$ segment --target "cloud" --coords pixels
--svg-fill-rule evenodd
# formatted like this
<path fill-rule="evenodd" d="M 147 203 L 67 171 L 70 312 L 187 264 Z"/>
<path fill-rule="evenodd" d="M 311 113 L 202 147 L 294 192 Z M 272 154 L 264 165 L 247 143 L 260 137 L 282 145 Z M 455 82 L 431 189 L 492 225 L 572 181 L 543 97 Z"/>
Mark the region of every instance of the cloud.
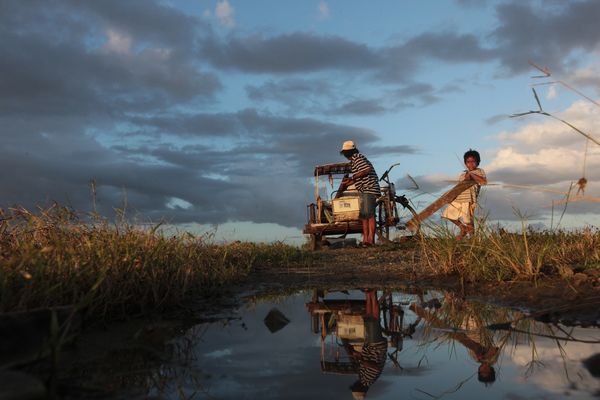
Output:
<path fill-rule="evenodd" d="M 317 18 L 321 20 L 329 19 L 330 15 L 330 10 L 328 5 L 327 2 L 320 0 L 317 6 Z"/>
<path fill-rule="evenodd" d="M 193 21 L 186 17 L 173 14 L 172 10 L 144 2 L 139 17 L 124 28 L 119 27 L 120 17 L 110 21 L 105 21 L 105 11 L 100 3 L 81 3 L 81 7 L 69 7 L 68 3 L 58 2 L 51 7 L 35 7 L 32 3 L 10 3 L 12 8 L 0 14 L 3 39 L 0 43 L 0 49 L 5 61 L 0 64 L 0 103 L 6 115 L 25 113 L 39 115 L 95 115 L 104 117 L 130 111 L 147 110 L 197 98 L 212 98 L 221 87 L 217 75 L 199 70 L 187 53 L 179 51 L 179 35 L 191 34 Z M 154 18 L 154 23 L 177 23 L 172 32 L 147 34 L 144 18 Z M 123 11 L 126 15 L 135 2 L 128 2 Z M 140 43 L 144 43 L 144 49 L 132 50 Z M 93 7 L 100 7 L 99 13 L 93 14 Z"/>
<path fill-rule="evenodd" d="M 420 151 L 418 147 L 407 145 L 383 146 L 367 145 L 365 152 L 370 155 L 376 156 L 383 155 L 390 155 L 413 154 L 418 154 Z"/>
<path fill-rule="evenodd" d="M 230 4 L 227 0 L 219 0 L 215 8 L 214 14 L 217 18 L 220 24 L 225 27 L 230 29 L 235 27 L 236 23 L 234 18 L 235 10 Z"/>
<path fill-rule="evenodd" d="M 554 225 L 562 211 L 567 193 L 571 190 L 571 195 L 575 195 L 578 189 L 575 184 L 580 177 L 585 176 L 588 181 L 585 195 L 600 198 L 600 155 L 600 147 L 590 142 L 585 157 L 586 139 L 581 135 L 559 121 L 538 116 L 531 116 L 520 119 L 522 125 L 511 131 L 503 131 L 496 136 L 497 149 L 483 151 L 481 167 L 486 171 L 490 185 L 483 188 L 480 200 L 481 211 L 488 216 L 490 221 L 518 221 L 520 217 L 516 210 L 529 217 L 532 223 L 545 223 L 548 227 L 554 210 Z M 591 133 L 597 131 L 596 127 L 600 125 L 600 109 L 585 101 L 577 101 L 560 114 L 562 118 Z M 597 203 L 576 198 L 567 207 L 565 222 L 574 221 L 573 226 L 580 226 L 586 223 L 598 223 L 594 216 Z M 450 180 L 455 180 L 457 176 L 448 176 L 441 173 L 414 177 L 419 186 L 419 193 L 435 193 L 430 201 L 426 201 L 419 207 L 424 207 L 438 195 L 451 186 Z M 396 182 L 399 189 L 408 189 L 415 186 L 407 177 Z M 456 175 L 460 172 L 457 167 Z"/>
<path fill-rule="evenodd" d="M 497 115 L 493 115 L 485 119 L 486 124 L 491 125 L 497 124 L 499 122 L 506 120 L 510 118 L 510 115 L 506 114 L 495 114 Z"/>
<path fill-rule="evenodd" d="M 364 98 L 357 97 L 353 94 L 358 90 L 355 86 L 347 82 L 343 85 L 333 83 L 323 79 L 301 79 L 291 78 L 277 81 L 269 80 L 259 86 L 248 85 L 245 89 L 248 96 L 251 100 L 259 102 L 271 102 L 286 107 L 286 110 L 294 113 L 303 112 L 312 114 L 335 115 L 377 115 L 414 107 L 424 107 L 440 100 L 439 93 L 432 85 L 424 83 L 414 82 L 384 92 L 380 97 Z"/>
<path fill-rule="evenodd" d="M 566 81 L 578 87 L 590 87 L 594 89 L 597 95 L 600 95 L 600 63 L 596 62 L 597 63 L 581 68 L 577 69 L 570 74 Z"/>
<path fill-rule="evenodd" d="M 213 36 L 203 41 L 202 54 L 206 59 L 217 67 L 238 70 L 251 73 L 274 73 L 278 74 L 317 71 L 331 69 L 350 70 L 372 69 L 377 66 L 380 57 L 367 46 L 350 41 L 338 36 L 321 36 L 311 33 L 298 32 L 287 34 L 282 34 L 269 37 L 260 34 L 244 37 L 231 37 L 223 42 Z"/>
<path fill-rule="evenodd" d="M 103 48 L 105 50 L 109 52 L 114 52 L 120 54 L 130 54 L 132 45 L 132 38 L 126 34 L 120 33 L 112 29 L 107 29 L 107 35 L 108 39 Z"/>
<path fill-rule="evenodd" d="M 497 150 L 488 153 L 482 164 L 491 182 L 502 182 L 509 186 L 487 187 L 487 207 L 494 218 L 503 219 L 515 219 L 513 207 L 542 219 L 549 216 L 552 211 L 552 204 L 564 200 L 566 191 L 583 175 L 588 179 L 586 195 L 600 197 L 600 175 L 596 173 L 600 168 L 600 147 L 590 142 L 585 157 L 586 139 L 572 129 L 558 121 L 533 117 L 525 117 L 526 124 L 513 131 L 500 133 L 497 137 L 499 146 Z M 592 133 L 600 122 L 600 113 L 598 108 L 585 101 L 577 101 L 561 114 L 561 117 L 582 129 Z M 572 216 L 594 212 L 595 203 L 587 202 L 572 202 L 568 207 L 568 215 Z M 576 194 L 577 186 L 572 186 L 572 194 Z M 525 187 L 513 187 L 509 185 L 520 185 Z"/>
<path fill-rule="evenodd" d="M 401 42 L 381 47 L 370 46 L 338 36 L 299 32 L 269 35 L 261 34 L 228 37 L 224 40 L 210 35 L 202 44 L 202 54 L 213 66 L 257 74 L 291 74 L 332 70 L 360 73 L 383 82 L 405 82 L 413 79 L 422 63 L 431 59 L 449 63 L 498 62 L 506 73 L 520 72 L 529 69 L 528 60 L 552 66 L 558 73 L 570 66 L 562 61 L 580 51 L 593 51 L 598 49 L 600 34 L 594 27 L 593 17 L 600 12 L 600 3 L 593 1 L 579 1 L 551 6 L 537 6 L 532 3 L 509 2 L 496 5 L 497 27 L 484 34 L 463 33 L 450 30 L 422 32 Z M 571 61 L 571 66 L 578 63 Z M 467 1 L 462 4 L 475 2 Z"/>
<path fill-rule="evenodd" d="M 495 43 L 498 58 L 505 69 L 512 73 L 526 71 L 529 67 L 526 60 L 531 60 L 541 65 L 551 66 L 553 72 L 562 72 L 563 61 L 576 50 L 591 51 L 597 49 L 600 42 L 600 32 L 594 27 L 596 16 L 600 14 L 600 3 L 594 0 L 561 3 L 557 6 L 536 6 L 532 3 L 514 2 L 502 3 L 495 7 L 499 26 L 491 32 L 491 38 Z"/>
<path fill-rule="evenodd" d="M 379 48 L 356 42 L 334 35 L 319 35 L 307 32 L 296 32 L 269 36 L 258 34 L 244 37 L 240 36 L 230 37 L 223 41 L 211 35 L 202 43 L 202 55 L 216 67 L 238 70 L 249 73 L 265 74 L 269 73 L 286 74 L 332 70 L 351 72 L 356 71 L 372 76 L 383 82 L 404 82 L 410 80 L 423 60 L 433 58 L 452 63 L 491 61 L 495 56 L 495 50 L 483 48 L 475 35 L 450 32 L 427 32 L 411 38 L 402 44 Z"/>
<path fill-rule="evenodd" d="M 484 7 L 488 4 L 488 0 L 453 0 L 460 6 L 469 8 L 480 7 Z"/>
<path fill-rule="evenodd" d="M 296 113 L 303 111 L 312 114 L 323 113 L 323 111 L 331 107 L 330 104 L 337 102 L 344 89 L 334 84 L 329 80 L 323 79 L 313 79 L 287 78 L 279 80 L 269 80 L 260 85 L 248 85 L 244 88 L 249 99 L 255 102 L 268 102 L 284 106 L 287 112 Z"/>

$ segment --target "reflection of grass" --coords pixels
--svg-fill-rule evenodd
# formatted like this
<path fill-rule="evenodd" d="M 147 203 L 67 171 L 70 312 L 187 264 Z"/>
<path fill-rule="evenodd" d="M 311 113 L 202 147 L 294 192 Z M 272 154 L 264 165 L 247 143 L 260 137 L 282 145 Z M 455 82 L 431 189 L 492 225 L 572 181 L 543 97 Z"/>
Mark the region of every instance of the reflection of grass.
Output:
<path fill-rule="evenodd" d="M 577 231 L 563 231 L 559 230 L 539 232 L 529 229 L 524 222 L 520 233 L 514 233 L 492 227 L 483 221 L 479 225 L 475 236 L 468 240 L 456 241 L 452 232 L 444 226 L 430 226 L 428 236 L 421 236 L 420 247 L 424 262 L 434 273 L 443 275 L 456 274 L 470 281 L 491 280 L 499 281 L 520 278 L 537 278 L 541 273 L 548 274 L 570 275 L 574 269 L 598 268 L 600 261 L 600 234 L 598 230 L 588 228 Z"/>
<path fill-rule="evenodd" d="M 207 294 L 222 285 L 244 277 L 256 266 L 282 266 L 302 261 L 304 256 L 298 249 L 281 243 L 269 244 L 237 243 L 216 245 L 206 236 L 183 235 L 167 236 L 160 233 L 158 224 L 146 229 L 122 221 L 112 222 L 93 216 L 86 222 L 69 208 L 56 206 L 36 213 L 20 208 L 6 212 L 0 211 L 0 312 L 69 304 L 85 306 L 90 313 L 98 317 L 111 317 L 124 316 L 130 313 L 178 305 L 192 295 Z"/>

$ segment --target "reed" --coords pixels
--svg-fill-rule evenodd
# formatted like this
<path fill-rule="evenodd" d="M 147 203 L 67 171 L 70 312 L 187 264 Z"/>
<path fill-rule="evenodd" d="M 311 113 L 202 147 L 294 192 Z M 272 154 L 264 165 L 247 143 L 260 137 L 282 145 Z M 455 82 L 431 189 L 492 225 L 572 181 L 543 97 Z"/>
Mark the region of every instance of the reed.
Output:
<path fill-rule="evenodd" d="M 192 297 L 213 294 L 225 285 L 245 277 L 257 266 L 278 266 L 303 262 L 308 255 L 293 247 L 282 243 L 268 244 L 244 243 L 215 244 L 210 236 L 188 234 L 166 235 L 161 232 L 159 224 L 146 227 L 129 223 L 121 219 L 114 223 L 95 215 L 80 215 L 67 207 L 56 205 L 33 212 L 21 207 L 0 212 L 0 312 L 66 305 L 74 305 L 99 319 L 119 318 L 138 313 L 181 305 Z"/>
<path fill-rule="evenodd" d="M 521 216 L 522 225 L 520 231 L 512 232 L 489 224 L 483 219 L 479 221 L 478 228 L 474 236 L 467 240 L 455 241 L 453 232 L 445 225 L 429 226 L 426 235 L 421 236 L 419 249 L 423 263 L 428 272 L 435 275 L 457 275 L 468 281 L 503 281 L 517 279 L 536 279 L 542 275 L 559 275 L 565 277 L 572 275 L 574 271 L 600 268 L 600 231 L 591 227 L 573 231 L 559 230 L 535 231 L 528 226 L 525 217 Z"/>

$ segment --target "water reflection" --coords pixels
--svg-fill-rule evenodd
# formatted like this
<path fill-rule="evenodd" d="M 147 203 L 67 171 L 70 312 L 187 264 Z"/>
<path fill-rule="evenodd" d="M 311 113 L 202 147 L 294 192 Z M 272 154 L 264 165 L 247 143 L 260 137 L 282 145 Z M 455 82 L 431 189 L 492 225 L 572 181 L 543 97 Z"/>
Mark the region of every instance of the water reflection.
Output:
<path fill-rule="evenodd" d="M 403 371 L 398 358 L 405 340 L 416 340 L 417 346 L 424 352 L 434 352 L 443 346 L 450 350 L 452 357 L 457 345 L 462 346 L 467 354 L 477 367 L 475 372 L 449 389 L 437 394 L 428 393 L 425 389 L 415 388 L 415 392 L 434 398 L 455 393 L 474 376 L 486 387 L 496 381 L 496 365 L 504 349 L 509 345 L 505 352 L 508 356 L 519 359 L 525 344 L 530 352 L 530 359 L 525 362 L 525 377 L 531 376 L 536 367 L 545 368 L 536 344 L 536 338 L 551 339 L 555 344 L 558 356 L 552 362 L 561 361 L 571 391 L 564 391 L 562 395 L 573 395 L 582 385 L 568 375 L 573 366 L 565 347 L 566 342 L 596 345 L 600 342 L 597 337 L 590 339 L 575 336 L 575 332 L 581 328 L 541 323 L 519 311 L 468 301 L 452 293 L 418 291 L 407 299 L 387 291 L 378 291 L 372 289 L 361 289 L 365 299 L 351 298 L 349 292 L 314 290 L 311 301 L 305 304 L 311 317 L 311 331 L 320 336 L 321 371 L 325 373 L 358 374 L 358 379 L 351 387 L 354 399 L 362 399 L 381 374 L 385 364 L 386 354 L 393 367 Z M 592 376 L 596 376 L 600 356 L 587 358 L 583 363 Z M 598 396 L 598 384 L 582 386 L 594 387 Z M 575 376 L 582 378 L 580 367 Z M 340 299 L 340 293 L 347 296 Z M 421 359 L 416 369 L 421 367 Z M 419 337 L 413 337 L 416 331 Z"/>
<path fill-rule="evenodd" d="M 238 319 L 198 325 L 173 342 L 175 358 L 164 364 L 151 379 L 149 393 L 160 398 L 276 399 L 399 398 L 422 399 L 440 398 L 461 399 L 590 398 L 600 391 L 600 381 L 597 377 L 600 349 L 597 328 L 572 327 L 538 321 L 522 312 L 466 300 L 458 295 L 441 291 L 397 291 L 363 288 L 355 290 L 316 290 L 289 295 L 254 299 L 239 311 Z"/>

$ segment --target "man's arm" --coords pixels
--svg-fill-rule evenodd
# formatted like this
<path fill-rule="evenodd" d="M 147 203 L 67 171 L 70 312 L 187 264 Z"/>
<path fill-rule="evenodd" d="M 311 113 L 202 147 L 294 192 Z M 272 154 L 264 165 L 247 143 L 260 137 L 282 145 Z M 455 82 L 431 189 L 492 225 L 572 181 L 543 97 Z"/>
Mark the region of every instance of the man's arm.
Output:
<path fill-rule="evenodd" d="M 348 186 L 356 182 L 356 180 L 366 176 L 370 174 L 370 173 L 375 170 L 371 167 L 369 167 L 364 169 L 353 174 L 352 177 L 346 178 L 343 181 L 346 186 Z"/>

